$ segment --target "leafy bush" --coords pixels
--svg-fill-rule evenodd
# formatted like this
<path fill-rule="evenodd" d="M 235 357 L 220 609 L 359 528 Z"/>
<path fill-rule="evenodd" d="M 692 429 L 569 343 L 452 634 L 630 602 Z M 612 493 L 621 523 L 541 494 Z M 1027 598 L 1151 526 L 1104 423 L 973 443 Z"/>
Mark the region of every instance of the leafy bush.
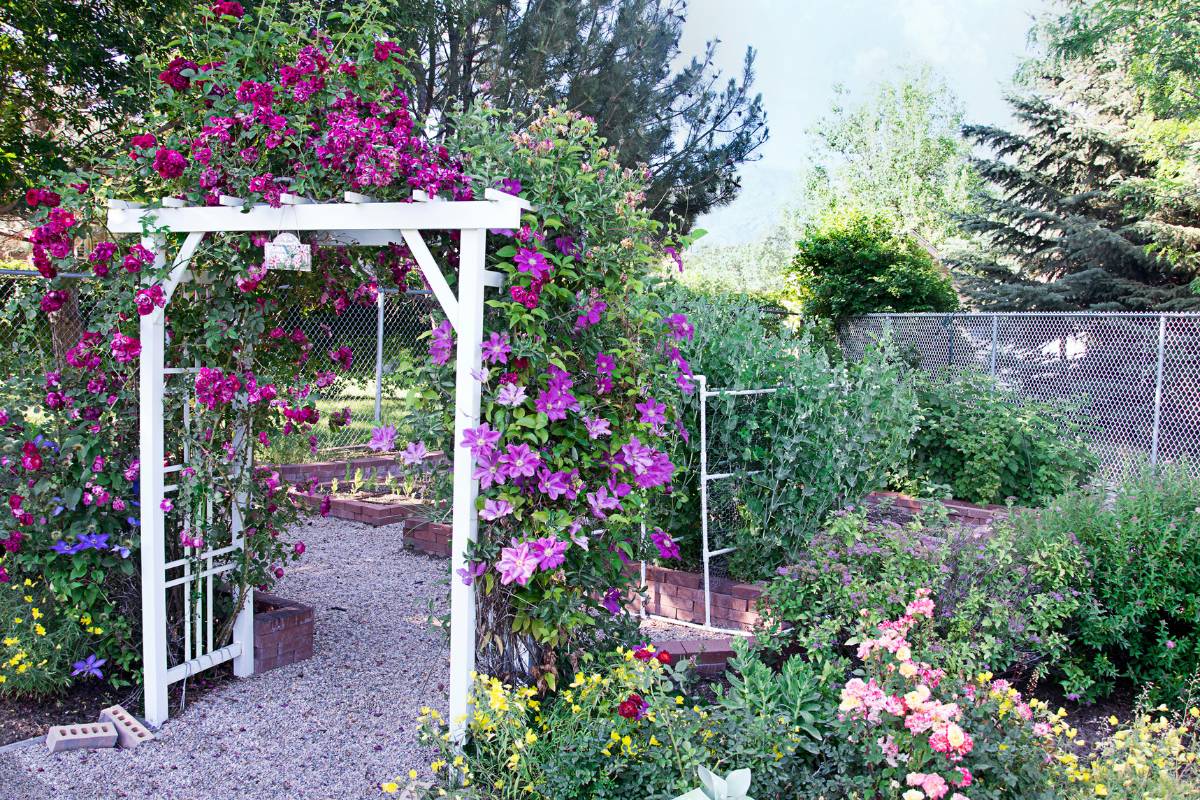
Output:
<path fill-rule="evenodd" d="M 1080 577 L 1083 594 L 1073 645 L 1074 658 L 1067 668 L 1067 689 L 1089 698 L 1108 694 L 1117 679 L 1128 679 L 1136 685 L 1153 684 L 1155 698 L 1177 698 L 1187 678 L 1200 668 L 1200 512 L 1200 479 L 1193 474 L 1194 465 L 1183 464 L 1144 468 L 1125 481 L 1111 498 L 1104 489 L 1072 491 L 1043 510 L 1018 517 L 1019 525 L 1044 537 L 1078 539 L 1086 562 Z"/>
<path fill-rule="evenodd" d="M 958 301 L 950 278 L 937 267 L 930 256 L 912 237 L 895 233 L 892 224 L 887 218 L 850 208 L 836 208 L 818 222 L 806 228 L 798 242 L 790 276 L 794 293 L 806 315 L 831 320 L 835 325 L 861 314 L 877 312 L 939 312 L 956 310 Z"/>
<path fill-rule="evenodd" d="M 894 479 L 900 488 L 922 494 L 941 488 L 955 498 L 978 503 L 1004 503 L 1009 498 L 1021 505 L 1036 506 L 1084 482 L 1094 473 L 1098 463 L 1076 423 L 1070 420 L 1063 406 L 1026 399 L 972 369 L 916 378 L 920 422 L 912 442 L 913 454 L 906 473 Z"/>
<path fill-rule="evenodd" d="M 987 672 L 964 684 L 917 658 L 929 652 L 908 639 L 910 634 L 928 626 L 937 607 L 924 590 L 918 590 L 899 616 L 882 622 L 857 642 L 862 667 L 842 688 L 839 722 L 827 745 L 830 756 L 838 770 L 829 783 L 832 797 L 903 797 L 907 800 L 947 796 L 983 800 L 1056 798 L 1046 765 L 1052 758 L 1055 717 L 1036 699 L 1026 700 L 1005 681 L 993 681 Z"/>
<path fill-rule="evenodd" d="M 0 694 L 31 695 L 45 695 L 60 692 L 70 683 L 73 663 L 82 658 L 86 632 L 98 631 L 102 636 L 104 631 L 87 615 L 73 616 L 44 585 L 28 580 L 0 586 Z"/>
<path fill-rule="evenodd" d="M 569 685 L 541 701 L 533 688 L 513 687 L 485 675 L 476 682 L 474 713 L 469 722 L 471 737 L 464 755 L 457 762 L 440 714 L 427 708 L 422 711 L 422 741 L 439 748 L 440 756 L 429 766 L 435 783 L 449 788 L 457 777 L 468 781 L 455 797 L 520 798 L 575 800 L 614 798 L 672 798 L 694 786 L 696 767 L 704 764 L 723 774 L 735 768 L 752 768 L 756 795 L 763 797 L 805 796 L 819 746 L 832 722 L 834 677 L 828 666 L 821 670 L 797 658 L 786 663 L 781 674 L 775 675 L 740 644 L 728 686 L 709 701 L 686 698 L 691 676 L 682 666 L 664 664 L 650 646 L 626 650 L 584 666 Z M 398 788 L 399 780 L 384 789 Z"/>
<path fill-rule="evenodd" d="M 777 648 L 799 646 L 814 652 L 836 651 L 862 623 L 876 624 L 903 613 L 906 599 L 919 587 L 927 587 L 942 613 L 924 628 L 937 638 L 937 648 L 929 657 L 940 667 L 957 674 L 987 669 L 1002 672 L 1019 666 L 1042 676 L 1068 652 L 1070 622 L 1079 607 L 1071 582 L 1084 568 L 1083 556 L 1065 532 L 999 522 L 990 529 L 966 528 L 947 523 L 945 514 L 916 518 L 904 527 L 889 520 L 874 522 L 863 508 L 835 511 L 820 534 L 814 537 L 805 556 L 767 586 L 763 601 L 765 631 Z"/>
<path fill-rule="evenodd" d="M 1060 757 L 1062 764 L 1060 781 L 1063 785 L 1063 796 L 1068 800 L 1091 800 L 1097 797 L 1106 797 L 1110 800 L 1143 800 L 1147 798 L 1169 798 L 1173 800 L 1194 800 L 1200 797 L 1200 740 L 1197 736 L 1197 721 L 1200 717 L 1200 708 L 1193 705 L 1185 712 L 1168 713 L 1166 705 L 1151 709 L 1139 707 L 1130 721 L 1116 730 L 1087 757 L 1080 759 L 1069 751 Z M 1119 725 L 1117 718 L 1111 718 L 1110 723 Z"/>
<path fill-rule="evenodd" d="M 694 340 L 680 345 L 695 371 L 707 375 L 710 388 L 753 389 L 780 387 L 776 393 L 746 396 L 724 395 L 707 398 L 708 471 L 735 473 L 736 479 L 711 483 L 710 508 L 725 507 L 726 513 L 710 527 L 710 547 L 737 546 L 727 565 L 731 575 L 755 579 L 798 557 L 828 512 L 885 485 L 887 474 L 908 458 L 908 441 L 914 427 L 914 397 L 890 348 L 872 349 L 857 363 L 838 362 L 811 336 L 779 325 L 753 300 L 736 296 L 677 291 L 665 299 L 685 310 L 696 327 Z M 699 434 L 698 403 L 693 394 L 683 412 L 691 436 L 677 442 L 674 460 L 685 467 L 672 495 L 668 529 L 694 534 L 683 541 L 685 558 L 697 559 Z"/>

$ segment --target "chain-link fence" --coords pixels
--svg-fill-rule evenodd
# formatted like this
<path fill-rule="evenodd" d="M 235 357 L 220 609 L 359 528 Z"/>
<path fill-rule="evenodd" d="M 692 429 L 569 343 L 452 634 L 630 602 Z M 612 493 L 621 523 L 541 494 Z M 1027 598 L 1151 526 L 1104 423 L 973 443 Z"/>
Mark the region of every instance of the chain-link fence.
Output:
<path fill-rule="evenodd" d="M 324 458 L 337 449 L 360 447 L 370 440 L 372 427 L 397 423 L 411 387 L 403 379 L 425 355 L 426 345 L 420 336 L 431 329 L 438 304 L 430 293 L 383 291 L 374 306 L 353 305 L 340 315 L 329 312 L 305 313 L 296 310 L 288 319 L 287 329 L 301 328 L 314 344 L 317 357 L 324 357 L 328 351 L 348 345 L 354 353 L 351 368 L 340 374 L 340 380 L 324 392 L 318 403 L 322 421 L 349 408 L 349 424 L 334 428 L 324 424 L 317 426 L 318 452 L 314 458 Z"/>
<path fill-rule="evenodd" d="M 918 314 L 871 314 L 848 322 L 840 332 L 840 342 L 847 358 L 860 358 L 865 347 L 890 332 L 903 357 L 931 373 L 948 367 L 977 369 L 995 377 L 1001 384 L 1033 399 L 1068 403 L 1074 417 L 1089 437 L 1105 472 L 1117 474 L 1136 460 L 1160 461 L 1186 457 L 1200 465 L 1200 314 L 1186 313 L 1025 312 L 1021 313 Z"/>
<path fill-rule="evenodd" d="M 415 365 L 426 358 L 426 342 L 420 337 L 440 319 L 437 300 L 426 292 L 399 292 L 383 291 L 374 307 L 353 304 L 339 315 L 329 311 L 307 312 L 297 309 L 288 316 L 286 329 L 301 329 L 315 346 L 314 358 L 327 358 L 328 351 L 347 345 L 354 352 L 351 367 L 334 385 L 324 390 L 318 404 L 322 421 L 313 432 L 318 436 L 317 453 L 299 445 L 273 455 L 289 461 L 322 460 L 335 455 L 338 450 L 363 446 L 370 440 L 372 427 L 400 423 L 407 396 L 414 388 L 404 379 L 415 372 Z M 40 405 L 43 396 L 31 394 L 31 384 L 18 376 L 40 375 L 54 368 L 54 330 L 46 315 L 37 309 L 45 285 L 36 272 L 0 271 L 0 404 L 11 407 Z M 330 416 L 349 408 L 349 423 L 340 427 L 329 427 Z M 79 332 L 63 331 L 60 335 L 77 340 Z M 85 324 L 86 310 L 79 309 L 80 324 Z"/>

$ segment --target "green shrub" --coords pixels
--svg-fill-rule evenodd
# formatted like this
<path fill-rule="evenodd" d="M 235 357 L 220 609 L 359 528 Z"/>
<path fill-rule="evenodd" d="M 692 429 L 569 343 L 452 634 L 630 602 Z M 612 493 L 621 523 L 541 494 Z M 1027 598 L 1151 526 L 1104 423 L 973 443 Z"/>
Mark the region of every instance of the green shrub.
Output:
<path fill-rule="evenodd" d="M 872 625 L 903 613 L 906 601 L 918 588 L 928 588 L 941 612 L 929 630 L 939 641 L 933 660 L 952 673 L 972 673 L 984 669 L 1003 672 L 1020 666 L 1042 676 L 1066 655 L 1069 643 L 1066 633 L 1079 606 L 1072 590 L 1072 579 L 1083 570 L 1084 558 L 1067 533 L 999 522 L 990 529 L 964 528 L 948 523 L 944 513 L 916 519 L 904 527 L 891 521 L 873 522 L 863 508 L 835 512 L 802 559 L 766 587 L 764 623 L 777 648 L 795 645 L 820 653 L 838 649 L 861 624 Z"/>
<path fill-rule="evenodd" d="M 950 278 L 937 267 L 930 256 L 912 237 L 896 234 L 890 221 L 883 217 L 848 208 L 839 208 L 832 211 L 820 221 L 807 227 L 799 241 L 790 276 L 793 292 L 806 315 L 831 320 L 836 324 L 859 315 L 876 312 L 943 312 L 957 309 L 958 301 Z"/>
<path fill-rule="evenodd" d="M 694 339 L 680 345 L 695 372 L 707 376 L 709 388 L 752 389 L 779 387 L 776 393 L 745 396 L 721 395 L 707 398 L 708 471 L 735 473 L 736 478 L 710 482 L 710 548 L 737 547 L 726 563 L 730 575 L 755 580 L 797 557 L 830 511 L 886 485 L 888 475 L 908 459 L 908 442 L 915 425 L 915 399 L 901 364 L 887 344 L 851 364 L 834 358 L 822 343 L 806 332 L 794 332 L 772 315 L 763 313 L 758 301 L 748 297 L 676 288 L 662 301 L 684 312 L 695 327 Z M 699 402 L 694 392 L 681 412 L 691 436 L 677 442 L 672 461 L 679 467 L 676 488 L 661 506 L 654 523 L 679 538 L 685 561 L 692 567 L 699 561 Z"/>
<path fill-rule="evenodd" d="M 1019 505 L 1036 506 L 1084 482 L 1094 473 L 1098 463 L 1078 425 L 1071 420 L 1063 406 L 1024 398 L 998 384 L 993 378 L 971 370 L 945 372 L 916 378 L 919 415 L 918 429 L 912 441 L 913 455 L 906 474 L 894 480 L 899 488 L 921 494 L 942 491 L 957 499 L 980 503 L 1004 503 L 1010 498 Z"/>
<path fill-rule="evenodd" d="M 1120 486 L 1113 498 L 1101 489 L 1068 493 L 1040 512 L 1023 515 L 1017 523 L 1044 536 L 1078 538 L 1086 559 L 1084 590 L 1073 646 L 1074 659 L 1067 667 L 1067 688 L 1087 698 L 1108 695 L 1117 679 L 1128 679 L 1138 686 L 1154 684 L 1153 697 L 1163 699 L 1177 697 L 1189 676 L 1200 668 L 1200 512 L 1200 479 L 1193 474 L 1194 465 L 1184 464 L 1142 469 Z"/>
<path fill-rule="evenodd" d="M 39 582 L 30 580 L 0 585 L 0 695 L 50 695 L 64 691 L 71 682 L 72 663 L 84 656 L 85 628 L 103 635 L 103 629 L 97 629 L 89 615 L 76 616 Z"/>

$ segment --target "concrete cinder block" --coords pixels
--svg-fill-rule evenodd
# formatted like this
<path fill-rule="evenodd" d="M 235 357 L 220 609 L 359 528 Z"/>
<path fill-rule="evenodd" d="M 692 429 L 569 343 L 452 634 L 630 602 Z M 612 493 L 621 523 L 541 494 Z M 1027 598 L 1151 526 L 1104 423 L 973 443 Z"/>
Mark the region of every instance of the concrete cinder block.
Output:
<path fill-rule="evenodd" d="M 118 740 L 118 731 L 112 723 L 103 722 L 75 725 L 62 725 L 52 727 L 47 735 L 46 742 L 49 751 L 53 753 L 77 749 L 101 749 L 114 747 Z"/>
<path fill-rule="evenodd" d="M 120 705 L 115 705 L 100 711 L 100 721 L 110 723 L 115 727 L 118 737 L 119 746 L 126 749 L 132 749 L 144 743 L 154 739 L 154 735 L 135 717 Z"/>

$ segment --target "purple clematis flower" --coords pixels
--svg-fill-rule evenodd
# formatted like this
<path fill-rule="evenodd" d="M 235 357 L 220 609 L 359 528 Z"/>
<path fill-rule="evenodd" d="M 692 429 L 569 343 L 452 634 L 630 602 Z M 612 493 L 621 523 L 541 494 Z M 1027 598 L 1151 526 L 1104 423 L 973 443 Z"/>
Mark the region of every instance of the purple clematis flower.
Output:
<path fill-rule="evenodd" d="M 106 662 L 106 659 L 98 658 L 95 654 L 91 654 L 85 660 L 74 662 L 72 676 L 79 676 L 84 675 L 94 677 L 98 679 L 103 679 L 103 675 L 100 669 Z"/>
<path fill-rule="evenodd" d="M 445 320 L 434 329 L 428 350 L 432 363 L 436 365 L 442 365 L 448 362 L 453 348 L 453 330 L 449 320 Z"/>
<path fill-rule="evenodd" d="M 500 456 L 499 463 L 509 478 L 523 477 L 531 477 L 536 474 L 537 467 L 541 464 L 540 456 L 536 453 L 527 444 L 509 444 L 504 455 Z"/>
<path fill-rule="evenodd" d="M 373 451 L 380 452 L 387 452 L 395 449 L 395 443 L 397 432 L 395 426 L 380 426 L 372 429 L 372 437 L 366 446 Z"/>
<path fill-rule="evenodd" d="M 64 541 L 60 539 L 53 545 L 51 549 L 60 554 L 65 555 L 73 555 L 84 549 L 82 545 L 78 544 L 73 545 L 69 545 Z"/>
<path fill-rule="evenodd" d="M 605 594 L 601 604 L 611 614 L 615 616 L 620 613 L 621 609 L 620 599 L 621 595 L 620 591 L 616 588 L 611 588 Z"/>
<path fill-rule="evenodd" d="M 495 566 L 501 577 L 501 583 L 505 586 L 514 582 L 524 587 L 537 568 L 538 560 L 531 551 L 529 542 L 516 543 L 514 539 L 513 546 L 501 549 L 501 558 Z"/>
<path fill-rule="evenodd" d="M 678 545 L 670 535 L 660 529 L 655 528 L 650 537 L 652 541 L 658 550 L 661 558 L 666 559 L 681 559 L 681 554 Z"/>
<path fill-rule="evenodd" d="M 551 269 L 544 255 L 533 249 L 522 247 L 514 257 L 513 261 L 520 272 L 530 273 L 535 280 L 539 280 L 548 275 Z"/>
<path fill-rule="evenodd" d="M 78 545 L 80 549 L 91 549 L 102 550 L 107 549 L 109 534 L 103 533 L 93 533 L 82 534 L 78 540 Z"/>
<path fill-rule="evenodd" d="M 479 480 L 481 489 L 486 490 L 494 484 L 503 485 L 507 480 L 507 475 L 497 455 L 493 452 L 481 454 L 477 459 L 473 478 Z"/>
<path fill-rule="evenodd" d="M 492 521 L 504 517 L 513 512 L 513 506 L 507 500 L 501 499 L 489 499 L 485 499 L 483 508 L 480 510 L 479 515 L 483 520 Z"/>
<path fill-rule="evenodd" d="M 611 434 L 611 422 L 605 418 L 587 417 L 585 423 L 587 430 L 590 439 L 597 439 Z"/>
<path fill-rule="evenodd" d="M 460 446 L 469 448 L 473 456 L 478 459 L 483 454 L 490 454 L 494 452 L 495 446 L 501 435 L 499 431 L 493 431 L 488 423 L 483 423 L 475 428 L 468 428 L 464 430 L 463 440 L 460 442 Z"/>
<path fill-rule="evenodd" d="M 507 335 L 491 332 L 489 340 L 481 344 L 482 360 L 487 363 L 508 364 L 508 355 L 512 352 Z"/>
<path fill-rule="evenodd" d="M 469 562 L 466 567 L 461 568 L 456 571 L 466 586 L 471 586 L 476 578 L 483 576 L 489 566 L 484 562 Z"/>
<path fill-rule="evenodd" d="M 513 383 L 503 383 L 496 396 L 496 402 L 501 405 L 510 407 L 514 407 L 523 403 L 527 398 L 526 392 L 523 386 Z"/>
<path fill-rule="evenodd" d="M 410 443 L 400 455 L 401 460 L 406 465 L 411 466 L 422 463 L 429 455 L 425 442 L 419 441 L 418 442 Z"/>
<path fill-rule="evenodd" d="M 664 404 L 658 402 L 652 396 L 642 403 L 635 404 L 635 408 L 640 412 L 640 422 L 654 426 L 665 424 L 666 418 L 664 413 L 666 408 Z"/>
<path fill-rule="evenodd" d="M 564 563 L 566 550 L 571 546 L 569 542 L 559 540 L 553 536 L 547 536 L 535 540 L 530 543 L 530 551 L 537 560 L 540 569 L 548 571 L 556 568 Z"/>

